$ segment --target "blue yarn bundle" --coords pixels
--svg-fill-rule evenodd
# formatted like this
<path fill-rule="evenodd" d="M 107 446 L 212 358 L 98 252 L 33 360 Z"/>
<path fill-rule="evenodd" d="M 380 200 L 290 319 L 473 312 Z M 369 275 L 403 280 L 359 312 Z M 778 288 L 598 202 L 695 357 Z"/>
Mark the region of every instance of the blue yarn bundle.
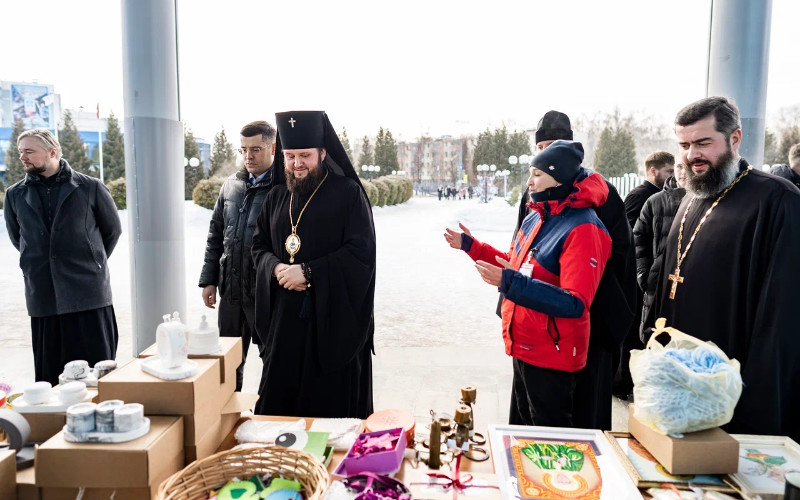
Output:
<path fill-rule="evenodd" d="M 636 417 L 640 420 L 652 424 L 656 429 L 665 434 L 691 432 L 718 426 L 729 422 L 741 392 L 742 384 L 741 376 L 737 368 L 717 352 L 704 347 L 699 346 L 693 349 L 677 348 L 668 348 L 660 352 L 649 349 L 642 351 L 631 362 L 631 371 L 634 383 L 634 396 L 636 408 Z"/>

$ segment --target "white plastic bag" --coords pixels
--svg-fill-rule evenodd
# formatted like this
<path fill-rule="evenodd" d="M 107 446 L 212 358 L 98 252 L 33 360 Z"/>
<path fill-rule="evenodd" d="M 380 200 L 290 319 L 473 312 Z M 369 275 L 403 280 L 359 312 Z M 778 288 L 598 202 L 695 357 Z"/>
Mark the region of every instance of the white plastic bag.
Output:
<path fill-rule="evenodd" d="M 656 320 L 656 327 L 645 349 L 631 351 L 630 369 L 634 385 L 634 416 L 660 433 L 669 434 L 699 431 L 723 425 L 730 421 L 742 390 L 742 384 L 739 361 L 728 358 L 725 353 L 712 343 L 703 341 L 672 328 L 665 328 L 665 318 Z M 670 341 L 665 347 L 655 339 L 663 334 L 669 335 Z"/>

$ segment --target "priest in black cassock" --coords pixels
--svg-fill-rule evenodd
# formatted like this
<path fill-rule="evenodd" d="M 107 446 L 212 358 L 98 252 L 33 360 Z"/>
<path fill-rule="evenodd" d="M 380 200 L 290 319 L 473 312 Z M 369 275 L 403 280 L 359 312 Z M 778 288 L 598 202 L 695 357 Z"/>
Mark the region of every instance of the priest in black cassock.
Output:
<path fill-rule="evenodd" d="M 751 167 L 739 155 L 742 133 L 738 109 L 730 98 L 709 97 L 688 105 L 676 116 L 675 129 L 681 152 L 681 159 L 687 168 L 687 192 L 677 213 L 668 236 L 653 308 L 647 323 L 651 327 L 656 317 L 665 317 L 668 325 L 703 340 L 712 342 L 741 363 L 744 388 L 731 422 L 723 428 L 734 433 L 786 435 L 800 440 L 800 328 L 797 315 L 800 279 L 800 191 L 789 182 Z"/>
<path fill-rule="evenodd" d="M 252 254 L 256 268 L 256 331 L 265 348 L 266 355 L 256 410 L 257 414 L 327 417 L 366 418 L 373 410 L 372 384 L 373 316 L 375 281 L 376 244 L 371 208 L 365 191 L 326 114 L 321 111 L 295 111 L 276 114 L 277 129 L 275 166 L 276 186 L 267 196 L 253 238 Z"/>

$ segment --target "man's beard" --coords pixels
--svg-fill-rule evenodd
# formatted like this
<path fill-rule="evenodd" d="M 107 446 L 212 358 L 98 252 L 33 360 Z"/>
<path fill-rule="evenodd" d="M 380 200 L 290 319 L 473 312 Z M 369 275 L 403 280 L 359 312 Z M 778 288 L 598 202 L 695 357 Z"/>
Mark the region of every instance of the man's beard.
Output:
<path fill-rule="evenodd" d="M 717 161 L 713 163 L 703 160 L 688 163 L 686 170 L 686 180 L 685 184 L 687 191 L 699 198 L 704 199 L 714 197 L 720 193 L 733 182 L 738 172 L 738 163 L 735 159 L 730 145 L 728 145 L 727 151 L 720 156 Z M 704 164 L 708 165 L 707 171 L 699 175 L 693 171 L 692 166 L 698 164 Z"/>
<path fill-rule="evenodd" d="M 286 182 L 288 190 L 292 193 L 302 197 L 309 195 L 318 187 L 324 174 L 324 167 L 319 164 L 314 168 L 309 168 L 306 176 L 301 179 L 296 178 L 293 172 L 289 172 L 286 176 Z"/>
<path fill-rule="evenodd" d="M 26 174 L 30 174 L 32 175 L 36 174 L 40 174 L 46 171 L 46 167 L 44 166 L 38 167 L 34 165 L 31 166 L 23 165 L 23 168 Z"/>

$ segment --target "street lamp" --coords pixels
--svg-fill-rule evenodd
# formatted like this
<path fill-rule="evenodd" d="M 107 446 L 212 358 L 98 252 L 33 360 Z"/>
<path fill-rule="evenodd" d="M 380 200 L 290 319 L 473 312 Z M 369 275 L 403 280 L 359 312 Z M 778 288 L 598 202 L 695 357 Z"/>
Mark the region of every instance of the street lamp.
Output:
<path fill-rule="evenodd" d="M 495 174 L 502 177 L 504 182 L 504 199 L 507 195 L 507 178 L 510 174 L 510 170 L 506 169 L 505 169 Z"/>
<path fill-rule="evenodd" d="M 362 165 L 361 166 L 362 175 L 366 176 L 367 174 L 368 169 L 368 165 L 364 165 L 366 164 Z"/>
<path fill-rule="evenodd" d="M 488 174 L 489 170 L 494 171 L 496 168 L 495 164 L 490 166 L 485 164 L 481 164 L 476 167 L 478 171 L 483 173 L 483 177 L 484 185 L 483 189 L 484 201 L 486 203 L 488 203 Z"/>
<path fill-rule="evenodd" d="M 508 161 L 511 166 L 513 171 L 515 165 L 519 165 L 520 173 L 520 185 L 524 185 L 524 174 L 527 168 L 532 157 L 526 154 L 523 154 L 518 157 L 513 155 L 509 157 Z"/>

